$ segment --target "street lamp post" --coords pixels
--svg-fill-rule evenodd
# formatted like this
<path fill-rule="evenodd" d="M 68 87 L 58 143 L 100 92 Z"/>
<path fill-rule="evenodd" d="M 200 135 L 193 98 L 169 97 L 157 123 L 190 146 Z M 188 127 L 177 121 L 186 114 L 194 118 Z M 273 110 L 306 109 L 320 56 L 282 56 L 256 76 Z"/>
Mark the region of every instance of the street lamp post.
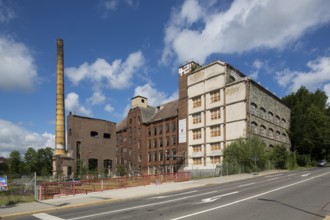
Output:
<path fill-rule="evenodd" d="M 164 156 L 163 161 L 164 161 L 163 168 L 164 169 L 163 172 L 165 175 L 166 171 L 166 165 L 167 151 L 169 150 L 165 150 L 164 152 Z"/>

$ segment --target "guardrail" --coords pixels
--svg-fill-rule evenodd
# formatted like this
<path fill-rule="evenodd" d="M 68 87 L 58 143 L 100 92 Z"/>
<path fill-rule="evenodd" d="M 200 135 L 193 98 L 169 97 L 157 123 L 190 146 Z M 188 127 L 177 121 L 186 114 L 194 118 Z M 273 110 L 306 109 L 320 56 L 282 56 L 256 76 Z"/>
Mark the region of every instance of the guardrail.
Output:
<path fill-rule="evenodd" d="M 97 179 L 83 180 L 60 182 L 49 182 L 41 183 L 38 187 L 38 199 L 42 200 L 67 196 L 79 194 L 87 194 L 91 192 L 98 192 L 106 190 L 120 189 L 129 187 L 144 186 L 152 184 L 161 184 L 165 182 L 174 182 L 189 181 L 191 178 L 190 172 L 180 172 L 178 173 L 173 173 L 154 175 L 149 175 L 129 177 L 119 177 L 104 179 Z"/>

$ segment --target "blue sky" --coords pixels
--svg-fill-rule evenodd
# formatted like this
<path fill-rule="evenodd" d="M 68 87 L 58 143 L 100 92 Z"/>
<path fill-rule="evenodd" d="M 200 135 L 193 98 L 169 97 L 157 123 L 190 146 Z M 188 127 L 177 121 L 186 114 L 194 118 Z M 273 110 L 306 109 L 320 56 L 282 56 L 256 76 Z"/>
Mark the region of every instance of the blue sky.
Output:
<path fill-rule="evenodd" d="M 330 96 L 330 0 L 266 0 L 262 1 L 250 0 L 188 0 L 184 1 L 172 0 L 30 0 L 19 1 L 9 0 L 0 0 L 0 156 L 8 156 L 11 151 L 18 150 L 23 154 L 28 147 L 40 148 L 45 147 L 54 147 L 55 120 L 56 42 L 58 38 L 64 39 L 65 91 L 66 110 L 80 115 L 108 120 L 119 123 L 126 114 L 130 106 L 130 99 L 136 95 L 146 96 L 150 105 L 155 106 L 178 98 L 178 67 L 189 61 L 193 60 L 203 65 L 219 59 L 230 64 L 253 79 L 281 98 L 305 85 L 309 90 L 322 89 Z"/>

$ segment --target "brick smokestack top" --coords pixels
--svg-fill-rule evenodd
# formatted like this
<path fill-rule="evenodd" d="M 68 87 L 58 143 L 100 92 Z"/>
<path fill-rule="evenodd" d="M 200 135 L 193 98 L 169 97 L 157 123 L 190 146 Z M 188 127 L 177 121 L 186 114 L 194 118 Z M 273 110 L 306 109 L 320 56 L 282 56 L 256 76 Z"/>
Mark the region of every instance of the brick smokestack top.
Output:
<path fill-rule="evenodd" d="M 56 78 L 56 124 L 55 145 L 55 155 L 60 155 L 64 156 L 65 154 L 65 119 L 64 114 L 65 116 L 64 99 L 64 59 L 63 44 L 63 40 L 58 38 L 57 43 L 57 57 Z"/>

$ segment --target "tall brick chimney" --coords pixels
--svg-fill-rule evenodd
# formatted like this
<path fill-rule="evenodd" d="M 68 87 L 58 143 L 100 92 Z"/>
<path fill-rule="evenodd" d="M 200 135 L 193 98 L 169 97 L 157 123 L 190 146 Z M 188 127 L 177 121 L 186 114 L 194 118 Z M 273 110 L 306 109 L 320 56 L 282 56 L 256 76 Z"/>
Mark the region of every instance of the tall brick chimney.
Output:
<path fill-rule="evenodd" d="M 64 97 L 64 59 L 63 44 L 63 40 L 58 38 L 57 43 L 57 57 L 56 78 L 56 123 L 55 144 L 55 155 L 64 156 L 65 154 L 65 118 Z"/>

